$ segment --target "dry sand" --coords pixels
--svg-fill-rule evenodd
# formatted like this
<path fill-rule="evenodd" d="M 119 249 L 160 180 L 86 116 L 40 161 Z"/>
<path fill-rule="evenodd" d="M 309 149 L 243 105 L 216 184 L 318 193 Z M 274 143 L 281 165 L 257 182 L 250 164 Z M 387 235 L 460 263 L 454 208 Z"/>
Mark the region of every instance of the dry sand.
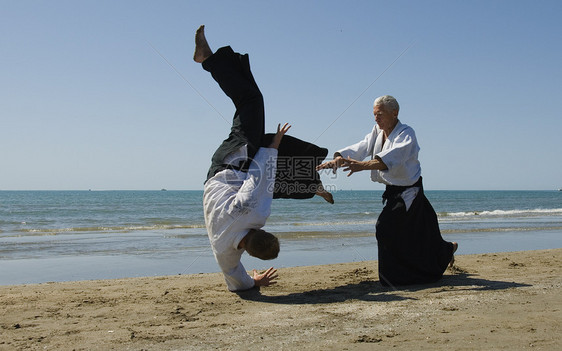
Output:
<path fill-rule="evenodd" d="M 375 261 L 280 269 L 279 283 L 274 286 L 237 294 L 227 291 L 221 274 L 207 274 L 38 284 L 0 287 L 0 350 L 317 350 L 562 350 L 562 249 L 457 256 L 456 264 L 439 283 L 389 289 L 379 285 Z"/>

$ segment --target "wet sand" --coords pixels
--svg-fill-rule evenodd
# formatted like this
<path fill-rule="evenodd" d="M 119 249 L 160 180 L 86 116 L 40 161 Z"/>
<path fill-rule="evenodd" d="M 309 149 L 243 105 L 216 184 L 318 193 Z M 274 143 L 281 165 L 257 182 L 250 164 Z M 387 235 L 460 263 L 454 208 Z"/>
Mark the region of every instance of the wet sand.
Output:
<path fill-rule="evenodd" d="M 447 271 L 443 279 L 436 284 L 401 287 L 395 289 L 382 287 L 378 281 L 376 261 L 280 269 L 278 285 L 237 294 L 227 291 L 221 273 L 139 278 L 0 286 L 0 350 L 319 350 L 518 350 L 562 350 L 562 249 L 545 250 L 457 256 L 455 267 Z"/>

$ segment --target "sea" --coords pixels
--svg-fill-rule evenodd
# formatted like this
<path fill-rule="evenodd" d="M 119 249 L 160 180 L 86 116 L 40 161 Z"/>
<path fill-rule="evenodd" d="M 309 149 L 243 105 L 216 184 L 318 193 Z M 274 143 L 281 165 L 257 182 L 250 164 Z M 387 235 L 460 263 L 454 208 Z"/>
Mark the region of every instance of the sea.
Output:
<path fill-rule="evenodd" d="M 219 271 L 210 247 L 204 223 L 201 191 L 159 191 L 0 191 L 0 285 L 43 283 L 47 282 L 208 273 Z M 562 248 L 562 190 L 546 191 L 426 191 L 426 195 L 437 212 L 441 231 L 445 240 L 459 242 L 458 255 L 556 248 Z M 335 204 L 329 204 L 319 197 L 305 200 L 277 199 L 273 201 L 271 215 L 264 229 L 278 235 L 282 251 L 277 259 L 264 262 L 244 254 L 242 260 L 246 270 L 329 264 L 334 263 L 377 260 L 377 245 L 375 237 L 375 222 L 383 206 L 381 199 L 382 191 L 334 191 Z"/>

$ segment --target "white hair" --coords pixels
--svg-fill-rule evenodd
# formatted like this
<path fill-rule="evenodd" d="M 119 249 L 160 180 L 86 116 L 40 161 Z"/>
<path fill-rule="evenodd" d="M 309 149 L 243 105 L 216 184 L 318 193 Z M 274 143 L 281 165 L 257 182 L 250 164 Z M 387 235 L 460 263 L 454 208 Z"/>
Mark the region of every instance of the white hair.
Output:
<path fill-rule="evenodd" d="M 388 95 L 384 95 L 379 97 L 375 99 L 374 104 L 374 106 L 380 105 L 381 106 L 392 111 L 399 111 L 399 105 L 396 99 L 392 96 Z"/>

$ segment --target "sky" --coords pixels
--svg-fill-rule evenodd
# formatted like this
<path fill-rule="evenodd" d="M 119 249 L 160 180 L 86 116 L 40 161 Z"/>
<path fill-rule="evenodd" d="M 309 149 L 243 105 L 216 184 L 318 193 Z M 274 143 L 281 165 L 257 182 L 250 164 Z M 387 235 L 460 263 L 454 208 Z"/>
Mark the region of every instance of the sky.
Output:
<path fill-rule="evenodd" d="M 329 149 L 329 159 L 334 151 L 361 140 L 373 127 L 372 103 L 378 95 L 395 95 L 401 106 L 399 119 L 415 129 L 421 149 L 419 156 L 426 190 L 554 190 L 562 188 L 562 122 L 560 116 L 562 89 L 562 1 L 445 0 L 441 1 L 262 1 L 10 1 L 0 0 L 0 190 L 201 190 L 213 151 L 228 134 L 234 107 L 208 73 L 192 60 L 195 29 L 205 23 L 207 39 L 213 51 L 228 44 L 236 51 L 249 54 L 253 73 L 265 99 L 266 131 L 273 132 L 278 123 L 292 123 L 290 134 Z M 382 190 L 385 186 L 372 182 L 367 171 L 351 175 L 322 173 L 322 181 L 329 190 Z"/>

